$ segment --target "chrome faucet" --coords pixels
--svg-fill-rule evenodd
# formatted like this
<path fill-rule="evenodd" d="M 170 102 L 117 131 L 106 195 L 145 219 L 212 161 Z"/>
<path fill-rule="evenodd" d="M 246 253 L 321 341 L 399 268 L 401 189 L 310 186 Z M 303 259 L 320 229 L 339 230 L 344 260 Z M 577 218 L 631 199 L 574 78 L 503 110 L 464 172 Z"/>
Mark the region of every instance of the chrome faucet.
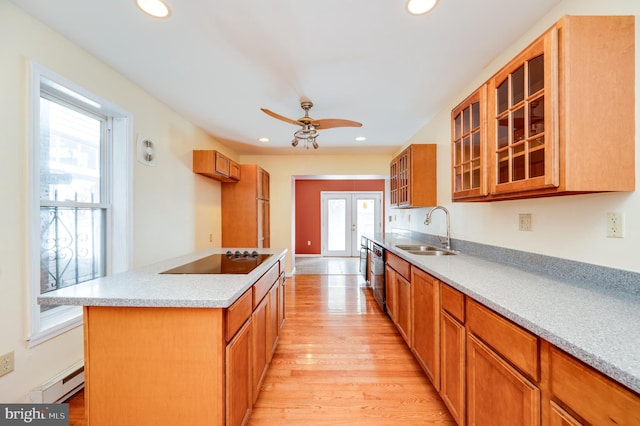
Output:
<path fill-rule="evenodd" d="M 449 212 L 445 207 L 441 206 L 436 206 L 431 208 L 427 214 L 426 218 L 424 222 L 425 225 L 431 225 L 432 216 L 433 212 L 438 209 L 443 210 L 446 216 L 446 220 L 447 232 L 445 248 L 450 251 L 451 247 L 450 234 L 450 216 Z"/>

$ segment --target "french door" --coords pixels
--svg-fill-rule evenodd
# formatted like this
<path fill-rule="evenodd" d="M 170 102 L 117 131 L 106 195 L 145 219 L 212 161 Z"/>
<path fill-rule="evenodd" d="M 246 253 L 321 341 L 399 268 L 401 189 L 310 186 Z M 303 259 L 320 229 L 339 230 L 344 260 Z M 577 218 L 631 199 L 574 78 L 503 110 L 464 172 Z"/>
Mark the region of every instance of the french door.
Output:
<path fill-rule="evenodd" d="M 382 192 L 323 192 L 321 193 L 322 209 L 322 231 L 322 256 L 359 256 L 360 239 L 363 234 L 371 235 L 382 232 Z"/>

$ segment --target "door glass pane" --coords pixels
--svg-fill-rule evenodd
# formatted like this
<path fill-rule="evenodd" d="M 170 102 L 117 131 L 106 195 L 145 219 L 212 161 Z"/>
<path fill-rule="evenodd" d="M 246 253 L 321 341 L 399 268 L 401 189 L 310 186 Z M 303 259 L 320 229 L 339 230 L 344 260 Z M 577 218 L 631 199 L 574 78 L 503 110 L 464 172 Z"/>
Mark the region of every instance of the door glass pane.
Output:
<path fill-rule="evenodd" d="M 544 88 L 544 55 L 540 55 L 533 59 L 528 62 L 529 80 L 528 95 L 530 96 L 534 94 L 538 91 Z"/>
<path fill-rule="evenodd" d="M 462 145 L 461 141 L 457 141 L 455 144 L 454 155 L 454 162 L 456 165 L 461 163 L 462 161 Z"/>
<path fill-rule="evenodd" d="M 480 115 L 479 102 L 476 102 L 471 105 L 472 111 L 472 130 L 478 128 L 480 125 Z"/>
<path fill-rule="evenodd" d="M 524 66 L 520 66 L 511 76 L 512 98 L 511 106 L 514 106 L 520 102 L 524 100 Z"/>
<path fill-rule="evenodd" d="M 454 122 L 454 140 L 458 140 L 461 136 L 461 114 L 459 114 L 455 117 Z"/>
<path fill-rule="evenodd" d="M 497 105 L 497 109 L 496 114 L 500 114 L 507 110 L 508 106 L 508 79 L 504 80 L 497 88 L 496 100 Z"/>
<path fill-rule="evenodd" d="M 456 192 L 460 191 L 462 189 L 461 185 L 462 177 L 462 168 L 463 167 L 459 166 L 455 168 L 454 187 Z"/>
<path fill-rule="evenodd" d="M 515 181 L 521 180 L 525 178 L 525 161 L 524 144 L 520 144 L 513 148 L 512 161 L 513 166 L 512 175 L 512 180 Z"/>
<path fill-rule="evenodd" d="M 356 242 L 359 243 L 363 234 L 372 236 L 375 232 L 375 204 L 374 199 L 357 199 L 356 211 L 357 217 L 356 221 L 357 225 L 356 229 L 357 237 Z"/>
<path fill-rule="evenodd" d="M 327 207 L 327 247 L 329 251 L 346 251 L 346 211 L 347 207 L 345 199 L 329 199 Z"/>
<path fill-rule="evenodd" d="M 480 132 L 478 131 L 472 134 L 472 159 L 474 159 L 480 157 Z"/>
<path fill-rule="evenodd" d="M 474 188 L 479 188 L 480 186 L 480 162 L 475 160 L 472 164 L 472 182 L 471 187 Z"/>
<path fill-rule="evenodd" d="M 508 115 L 505 115 L 497 120 L 498 129 L 497 130 L 498 135 L 497 136 L 497 144 L 498 148 L 502 148 L 508 145 L 509 136 L 509 132 Z"/>
<path fill-rule="evenodd" d="M 513 112 L 512 118 L 513 122 L 513 131 L 512 144 L 516 143 L 524 139 L 524 108 L 520 108 Z"/>
<path fill-rule="evenodd" d="M 470 157 L 471 147 L 470 141 L 470 137 L 466 136 L 463 140 L 463 161 L 465 162 L 469 161 Z"/>
<path fill-rule="evenodd" d="M 509 180 L 509 169 L 508 152 L 505 150 L 498 153 L 497 158 L 498 156 L 498 170 L 497 183 L 507 183 Z"/>
<path fill-rule="evenodd" d="M 540 148 L 530 153 L 529 160 L 529 166 L 530 172 L 529 170 L 530 177 L 538 177 L 544 175 L 544 167 L 545 163 L 544 158 L 544 148 Z"/>
<path fill-rule="evenodd" d="M 468 163 L 464 165 L 463 178 L 463 189 L 466 190 L 470 189 L 471 185 L 471 176 L 470 163 L 469 165 Z"/>
<path fill-rule="evenodd" d="M 539 133 L 544 132 L 544 96 L 530 102 L 529 107 L 529 117 L 530 123 L 529 136 L 533 136 Z"/>
<path fill-rule="evenodd" d="M 470 129 L 470 108 L 468 107 L 463 110 L 463 119 L 462 117 L 463 125 L 463 135 L 468 133 Z"/>

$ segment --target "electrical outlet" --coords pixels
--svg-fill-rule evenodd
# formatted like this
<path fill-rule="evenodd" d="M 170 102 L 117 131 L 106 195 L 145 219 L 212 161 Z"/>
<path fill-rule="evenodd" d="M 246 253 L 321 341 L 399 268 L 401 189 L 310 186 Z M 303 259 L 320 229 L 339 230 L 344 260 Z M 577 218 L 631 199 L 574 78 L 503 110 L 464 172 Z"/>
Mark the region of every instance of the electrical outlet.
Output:
<path fill-rule="evenodd" d="M 624 238 L 624 218 L 622 213 L 618 212 L 607 212 L 607 238 Z"/>
<path fill-rule="evenodd" d="M 519 214 L 519 230 L 522 231 L 532 231 L 532 214 L 528 213 L 524 213 L 526 214 Z"/>
<path fill-rule="evenodd" d="M 0 357 L 0 376 L 2 376 L 11 372 L 14 370 L 14 352 L 12 351 L 10 352 L 5 354 L 1 356 Z"/>

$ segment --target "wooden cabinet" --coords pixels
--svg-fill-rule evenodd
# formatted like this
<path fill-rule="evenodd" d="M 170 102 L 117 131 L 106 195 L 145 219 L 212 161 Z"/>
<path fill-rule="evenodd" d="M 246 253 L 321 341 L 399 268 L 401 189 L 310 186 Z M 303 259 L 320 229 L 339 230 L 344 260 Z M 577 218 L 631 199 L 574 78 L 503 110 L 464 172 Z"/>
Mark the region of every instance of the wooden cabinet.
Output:
<path fill-rule="evenodd" d="M 279 277 L 267 295 L 268 301 L 268 317 L 267 321 L 268 325 L 267 332 L 267 362 L 270 362 L 276 349 L 278 341 L 279 335 L 278 309 L 279 307 L 280 281 Z"/>
<path fill-rule="evenodd" d="M 267 341 L 268 325 L 268 303 L 269 299 L 266 296 L 256 307 L 252 315 L 252 332 L 253 342 L 252 355 L 253 353 L 252 363 L 253 379 L 252 377 L 253 391 L 253 404 L 257 399 L 261 385 L 268 366 L 268 346 L 270 346 Z"/>
<path fill-rule="evenodd" d="M 269 314 L 270 302 L 273 289 L 279 290 L 280 259 L 271 268 L 228 308 L 84 306 L 85 364 L 85 399 L 87 424 L 114 424 L 239 425 L 245 423 L 260 389 L 260 382 L 268 365 L 267 354 L 273 352 L 273 345 L 268 340 L 269 319 L 277 324 L 278 316 Z M 168 402 L 168 395 L 181 395 L 186 397 L 173 398 Z"/>
<path fill-rule="evenodd" d="M 242 180 L 232 185 L 222 185 L 221 197 L 222 211 L 222 247 L 270 247 L 270 208 L 268 199 L 269 195 L 269 174 L 263 169 L 256 165 L 241 164 Z"/>
<path fill-rule="evenodd" d="M 391 206 L 399 206 L 398 191 L 398 157 L 395 157 L 390 164 L 390 193 L 389 198 Z"/>
<path fill-rule="evenodd" d="M 440 282 L 440 377 L 440 394 L 448 409 L 459 426 L 466 424 L 465 373 L 465 353 L 466 339 L 464 321 L 465 323 L 465 295 L 445 284 Z"/>
<path fill-rule="evenodd" d="M 413 316 L 413 343 L 411 347 L 415 357 L 427 375 L 436 390 L 440 390 L 440 300 L 439 281 L 423 271 L 412 266 L 411 273 Z"/>
<path fill-rule="evenodd" d="M 390 162 L 390 198 L 391 206 L 403 208 L 437 206 L 437 195 L 436 144 L 415 144 L 409 146 Z"/>
<path fill-rule="evenodd" d="M 257 177 L 257 183 L 258 187 L 257 196 L 258 199 L 267 200 L 267 202 L 270 198 L 270 174 L 263 169 L 258 167 L 257 172 L 258 176 Z"/>
<path fill-rule="evenodd" d="M 467 377 L 467 415 L 468 425 L 509 426 L 515 425 L 532 426 L 540 424 L 540 390 L 502 357 L 472 334 L 467 334 L 467 357 L 466 361 Z"/>
<path fill-rule="evenodd" d="M 635 131 L 634 16 L 565 16 L 506 65 L 452 112 L 453 172 L 452 198 L 457 201 L 497 200 L 611 191 L 633 191 L 635 187 Z M 483 94 L 486 85 L 486 144 L 482 132 Z M 482 190 L 482 172 L 487 169 L 487 192 Z M 480 127 L 475 126 L 473 113 L 477 101 Z M 465 112 L 468 107 L 470 119 L 468 130 L 465 126 Z M 479 150 L 473 144 L 479 139 Z M 467 149 L 465 137 L 470 141 Z"/>
<path fill-rule="evenodd" d="M 257 400 L 261 384 L 263 380 L 277 343 L 279 331 L 277 310 L 278 304 L 278 291 L 280 279 L 280 263 L 278 262 L 254 284 L 252 298 L 254 307 L 252 317 L 252 352 L 253 356 L 252 360 L 253 382 L 253 403 Z"/>
<path fill-rule="evenodd" d="M 253 382 L 251 373 L 253 364 L 251 347 L 252 343 L 252 323 L 250 318 L 228 344 L 226 350 L 226 425 L 238 425 L 245 424 L 248 419 L 250 413 L 253 405 Z"/>
<path fill-rule="evenodd" d="M 549 387 L 550 391 L 549 412 L 551 425 L 574 425 L 581 424 L 604 425 L 640 425 L 640 397 L 568 354 L 546 343 L 544 348 L 549 351 Z"/>
<path fill-rule="evenodd" d="M 280 330 L 283 326 L 286 318 L 286 287 L 285 289 L 286 279 L 285 274 L 286 273 L 282 272 L 279 279 L 280 283 L 279 282 L 278 303 L 278 309 L 277 316 L 278 326 Z"/>
<path fill-rule="evenodd" d="M 485 84 L 452 110 L 451 130 L 452 140 L 452 200 L 469 200 L 475 198 L 487 196 L 487 176 L 486 153 L 487 145 L 486 98 L 487 87 Z"/>
<path fill-rule="evenodd" d="M 514 424 L 523 425 L 539 425 L 541 418 L 541 395 L 536 383 L 540 379 L 539 348 L 538 338 L 515 324 L 474 301 L 468 298 L 466 308 L 467 347 L 466 362 L 467 416 L 468 424 L 473 425 L 509 426 Z"/>
<path fill-rule="evenodd" d="M 408 346 L 411 347 L 411 317 L 411 299 L 410 264 L 392 253 L 387 251 L 385 269 L 386 297 L 387 309 L 389 314 Z"/>
<path fill-rule="evenodd" d="M 224 182 L 236 182 L 240 180 L 240 165 L 219 152 L 212 150 L 193 150 L 193 172 L 199 174 Z"/>

